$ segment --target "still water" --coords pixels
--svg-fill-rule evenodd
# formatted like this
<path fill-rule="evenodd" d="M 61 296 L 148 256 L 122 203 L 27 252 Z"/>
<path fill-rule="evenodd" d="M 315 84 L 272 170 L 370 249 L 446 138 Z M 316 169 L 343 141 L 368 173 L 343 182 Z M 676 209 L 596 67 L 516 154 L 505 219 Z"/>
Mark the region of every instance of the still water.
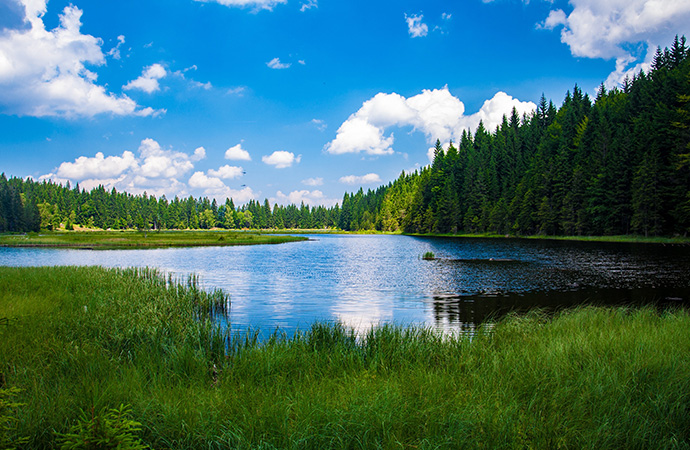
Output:
<path fill-rule="evenodd" d="M 403 236 L 331 235 L 311 235 L 309 241 L 276 245 L 182 248 L 147 250 L 85 250 L 0 248 L 0 265 L 19 266 L 54 265 L 150 266 L 183 277 L 191 273 L 198 274 L 205 289 L 222 288 L 231 296 L 230 325 L 233 330 L 260 329 L 264 335 L 278 328 L 290 334 L 296 329 L 307 329 L 314 321 L 340 321 L 350 326 L 367 328 L 378 323 L 421 324 L 447 330 L 470 331 L 478 324 L 514 310 L 523 311 L 535 307 L 555 309 L 586 303 L 599 305 L 646 304 L 687 307 L 690 303 L 690 246 L 677 246 L 498 239 L 426 238 Z M 432 251 L 437 260 L 421 260 L 421 254 Z"/>

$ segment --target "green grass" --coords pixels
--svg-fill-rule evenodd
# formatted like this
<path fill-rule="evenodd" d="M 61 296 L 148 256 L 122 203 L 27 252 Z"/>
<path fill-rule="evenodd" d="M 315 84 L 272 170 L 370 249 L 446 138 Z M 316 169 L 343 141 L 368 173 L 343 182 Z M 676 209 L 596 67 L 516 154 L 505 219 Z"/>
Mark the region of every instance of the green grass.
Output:
<path fill-rule="evenodd" d="M 49 232 L 22 234 L 8 234 L 0 235 L 0 246 L 19 247 L 48 247 L 71 248 L 108 249 L 210 246 L 251 245 L 258 244 L 276 244 L 295 241 L 305 240 L 306 238 L 294 236 L 280 236 L 246 232 L 212 231 L 151 231 L 147 232 L 127 231 L 77 231 L 73 232 Z"/>
<path fill-rule="evenodd" d="M 142 424 L 135 437 L 152 448 L 263 448 L 314 449 L 416 448 L 433 449 L 480 448 L 690 448 L 690 314 L 683 310 L 661 313 L 651 309 L 579 309 L 550 316 L 537 313 L 506 318 L 492 327 L 479 330 L 474 336 L 443 336 L 428 328 L 383 326 L 361 336 L 338 324 L 317 324 L 289 339 L 278 333 L 261 344 L 252 332 L 233 337 L 214 326 L 210 316 L 226 314 L 227 297 L 221 292 L 203 292 L 194 278 L 179 284 L 151 270 L 60 267 L 0 268 L 0 336 L 0 371 L 7 388 L 22 389 L 11 401 L 24 404 L 9 411 L 17 421 L 11 438 L 28 437 L 27 448 L 56 448 L 59 436 L 69 432 L 91 411 L 106 411 L 128 404 L 130 420 Z"/>
<path fill-rule="evenodd" d="M 431 260 L 435 259 L 435 254 L 429 250 L 422 255 L 422 259 L 427 260 Z"/>

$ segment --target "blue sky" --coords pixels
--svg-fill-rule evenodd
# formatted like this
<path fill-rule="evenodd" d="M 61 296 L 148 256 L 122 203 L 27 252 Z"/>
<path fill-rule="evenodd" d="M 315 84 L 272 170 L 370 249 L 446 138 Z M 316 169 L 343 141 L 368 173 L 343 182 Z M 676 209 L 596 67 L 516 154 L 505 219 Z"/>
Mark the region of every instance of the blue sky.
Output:
<path fill-rule="evenodd" d="M 675 34 L 688 34 L 690 27 L 690 0 L 457 0 L 453 1 L 213 0 L 123 0 L 115 3 L 98 0 L 0 0 L 0 171 L 13 176 L 76 182 L 87 188 L 97 186 L 160 196 L 233 197 L 237 203 L 268 198 L 274 203 L 334 204 L 347 191 L 375 188 L 396 178 L 401 172 L 429 164 L 428 149 L 435 140 L 457 140 L 463 129 L 474 129 L 480 119 L 491 129 L 514 107 L 528 113 L 543 94 L 558 105 L 575 83 L 592 94 L 601 82 L 614 87 L 626 75 L 647 68 L 656 45 L 668 46 Z"/>

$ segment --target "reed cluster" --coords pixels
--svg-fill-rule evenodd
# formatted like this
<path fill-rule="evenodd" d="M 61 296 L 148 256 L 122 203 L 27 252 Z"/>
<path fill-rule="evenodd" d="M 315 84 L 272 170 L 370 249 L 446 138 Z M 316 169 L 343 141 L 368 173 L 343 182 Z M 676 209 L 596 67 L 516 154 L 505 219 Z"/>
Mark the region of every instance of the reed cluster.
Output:
<path fill-rule="evenodd" d="M 13 420 L 10 439 L 27 438 L 26 448 L 57 448 L 82 420 L 91 420 L 89 412 L 124 410 L 135 434 L 131 441 L 152 448 L 295 448 L 689 448 L 690 439 L 690 313 L 680 310 L 583 308 L 550 316 L 538 313 L 509 317 L 470 336 L 443 335 L 429 328 L 382 325 L 362 335 L 337 323 L 317 323 L 291 336 L 277 332 L 264 341 L 250 330 L 233 336 L 218 325 L 220 317 L 227 321 L 228 298 L 221 291 L 205 292 L 194 277 L 182 283 L 149 269 L 47 268 L 0 268 L 0 341 L 0 369 L 5 389 L 13 389 L 13 407 L 0 414 Z"/>

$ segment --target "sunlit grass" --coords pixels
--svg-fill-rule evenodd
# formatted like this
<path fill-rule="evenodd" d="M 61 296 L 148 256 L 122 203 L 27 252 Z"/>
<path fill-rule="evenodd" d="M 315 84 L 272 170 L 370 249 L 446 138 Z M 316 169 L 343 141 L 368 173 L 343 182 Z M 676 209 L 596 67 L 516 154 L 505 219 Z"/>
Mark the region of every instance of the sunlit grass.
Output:
<path fill-rule="evenodd" d="M 362 335 L 340 324 L 317 324 L 289 338 L 277 332 L 262 342 L 251 331 L 233 337 L 213 323 L 212 314 L 226 314 L 228 298 L 221 292 L 206 293 L 194 278 L 178 283 L 148 269 L 56 268 L 0 268 L 0 336 L 0 368 L 7 386 L 21 389 L 15 400 L 26 405 L 12 410 L 18 421 L 13 437 L 29 437 L 28 448 L 55 448 L 58 434 L 68 432 L 84 412 L 130 405 L 132 419 L 143 424 L 137 437 L 153 448 L 567 448 L 687 448 L 690 444 L 690 315 L 683 310 L 661 313 L 651 309 L 619 309 L 585 308 L 550 316 L 538 313 L 510 317 L 469 337 L 446 335 L 425 327 L 382 326 Z"/>
<path fill-rule="evenodd" d="M 146 232 L 130 231 L 84 231 L 82 232 L 50 232 L 19 234 L 8 234 L 0 235 L 0 246 L 32 247 L 89 248 L 100 249 L 147 248 L 206 246 L 220 246 L 266 244 L 276 244 L 295 241 L 306 240 L 302 237 L 270 235 L 250 232 L 233 231 L 150 231 Z"/>

